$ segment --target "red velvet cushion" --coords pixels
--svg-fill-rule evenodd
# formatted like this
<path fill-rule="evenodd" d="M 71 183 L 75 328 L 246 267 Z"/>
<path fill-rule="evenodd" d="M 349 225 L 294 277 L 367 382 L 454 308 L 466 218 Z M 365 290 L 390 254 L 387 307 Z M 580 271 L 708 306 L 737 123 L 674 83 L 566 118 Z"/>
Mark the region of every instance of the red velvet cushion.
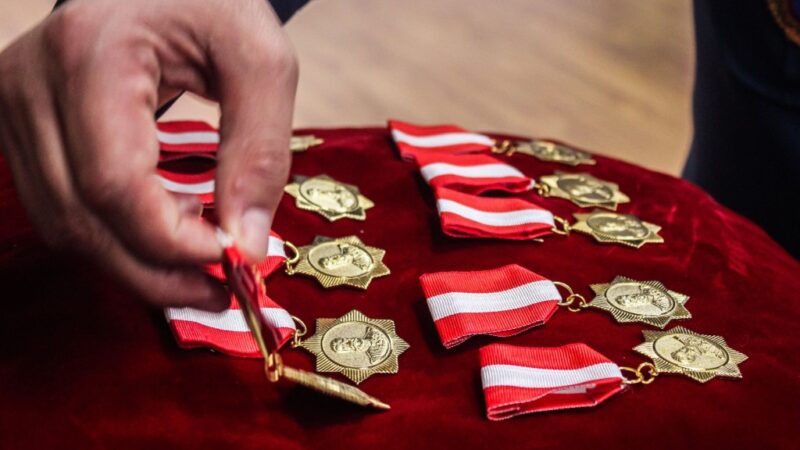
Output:
<path fill-rule="evenodd" d="M 308 244 L 316 234 L 332 236 L 358 235 L 365 243 L 387 249 L 385 260 L 393 274 L 374 281 L 367 291 L 342 288 L 325 290 L 313 279 L 275 274 L 267 285 L 271 296 L 311 326 L 317 317 L 337 317 L 356 307 L 370 317 L 394 319 L 398 334 L 412 345 L 401 357 L 398 375 L 375 375 L 360 385 L 364 390 L 393 405 L 391 412 L 373 413 L 297 388 L 277 389 L 265 380 L 259 361 L 233 358 L 203 350 L 179 350 L 160 311 L 140 302 L 87 265 L 43 252 L 34 239 L 12 190 L 4 163 L 0 180 L 0 281 L 3 309 L 0 315 L 0 448 L 186 448 L 289 449 L 305 447 L 348 448 L 623 448 L 796 448 L 800 395 L 797 321 L 800 314 L 800 266 L 753 224 L 726 210 L 690 183 L 600 156 L 595 167 L 578 168 L 618 184 L 633 200 L 619 209 L 663 226 L 664 245 L 645 245 L 641 250 L 597 243 L 583 235 L 545 237 L 545 243 L 452 239 L 441 234 L 432 194 L 412 164 L 400 160 L 385 129 L 309 130 L 327 139 L 324 145 L 295 156 L 294 173 L 306 175 L 326 174 L 355 185 L 376 203 L 364 222 L 343 220 L 333 223 L 295 207 L 291 198 L 284 198 L 274 229 L 295 244 Z M 486 420 L 479 379 L 478 347 L 493 342 L 547 347 L 583 341 L 621 365 L 637 365 L 644 358 L 630 349 L 641 342 L 641 325 L 617 325 L 610 316 L 596 310 L 575 314 L 560 310 L 546 325 L 507 339 L 477 337 L 450 351 L 442 348 L 417 279 L 424 272 L 485 269 L 517 263 L 550 278 L 566 282 L 587 296 L 589 283 L 609 282 L 616 275 L 663 281 L 668 288 L 692 296 L 687 305 L 694 317 L 679 323 L 698 332 L 725 336 L 729 345 L 751 357 L 742 365 L 743 381 L 718 379 L 702 384 L 677 376 L 663 375 L 651 385 L 635 387 L 593 409 L 537 414 L 495 423 Z M 569 168 L 516 155 L 507 160 L 527 174 L 534 177 Z M 579 209 L 562 199 L 540 199 L 530 192 L 531 198 L 566 218 Z M 311 370 L 314 358 L 302 350 L 287 349 L 282 355 L 288 364 Z"/>

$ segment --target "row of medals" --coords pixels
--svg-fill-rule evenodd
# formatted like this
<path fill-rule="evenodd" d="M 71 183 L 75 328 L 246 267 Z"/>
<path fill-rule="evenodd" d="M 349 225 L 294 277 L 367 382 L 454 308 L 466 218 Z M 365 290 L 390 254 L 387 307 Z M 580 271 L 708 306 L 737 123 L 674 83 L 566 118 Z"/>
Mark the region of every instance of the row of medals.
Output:
<path fill-rule="evenodd" d="M 339 372 L 357 384 L 376 373 L 397 373 L 399 356 L 410 346 L 397 335 L 393 320 L 368 318 L 356 309 L 341 317 L 317 319 L 315 335 L 295 343 L 316 355 L 316 371 L 321 372 Z M 567 199 L 579 206 L 601 208 L 587 214 L 574 214 L 576 221 L 569 229 L 587 234 L 602 243 L 614 243 L 637 248 L 649 243 L 663 243 L 659 226 L 642 220 L 633 215 L 616 213 L 617 204 L 630 202 L 629 197 L 620 192 L 617 184 L 599 179 L 587 173 L 558 172 L 542 177 L 535 187 L 540 195 Z M 645 341 L 633 349 L 652 359 L 657 372 L 679 373 L 704 383 L 716 376 L 742 377 L 737 365 L 747 357 L 728 346 L 722 337 L 696 333 L 683 327 L 675 327 L 667 331 L 644 331 Z M 287 260 L 286 271 L 290 274 L 303 274 L 314 277 L 326 288 L 343 285 L 366 289 L 374 278 L 389 275 L 389 269 L 383 262 L 384 250 L 366 245 L 356 235 L 336 239 L 317 236 L 312 244 L 293 249 L 296 254 Z M 607 311 L 620 323 L 639 322 L 663 329 L 673 319 L 690 319 L 691 315 L 684 305 L 690 297 L 668 289 L 659 281 L 639 281 L 619 276 L 608 283 L 591 285 L 596 297 L 590 302 L 582 302 L 575 310 L 592 307 Z M 297 176 L 284 190 L 294 198 L 297 208 L 318 213 L 330 221 L 346 218 L 365 221 L 367 210 L 375 205 L 355 186 L 338 181 L 326 175 L 311 177 Z M 504 142 L 494 148 L 496 153 L 529 155 L 540 160 L 573 166 L 596 164 L 591 154 L 553 141 L 535 140 L 527 142 Z M 322 142 L 316 139 L 311 145 Z"/>

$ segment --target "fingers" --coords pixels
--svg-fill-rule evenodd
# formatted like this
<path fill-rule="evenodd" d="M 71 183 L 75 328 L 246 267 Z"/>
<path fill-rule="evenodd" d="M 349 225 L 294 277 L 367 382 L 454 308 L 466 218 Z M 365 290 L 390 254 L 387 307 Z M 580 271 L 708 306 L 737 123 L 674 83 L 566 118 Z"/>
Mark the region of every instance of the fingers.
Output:
<path fill-rule="evenodd" d="M 236 33 L 224 32 L 213 36 L 209 43 L 210 64 L 216 68 L 214 89 L 221 106 L 221 140 L 216 181 L 216 205 L 222 227 L 233 235 L 236 242 L 249 258 L 260 261 L 266 254 L 269 230 L 288 175 L 291 158 L 289 147 L 294 100 L 298 76 L 297 63 L 292 49 L 277 20 L 270 12 L 262 14 L 269 23 L 255 22 L 256 28 Z M 254 8 L 266 8 L 262 2 L 252 3 Z"/>
<path fill-rule="evenodd" d="M 81 199 L 132 252 L 142 259 L 161 265 L 202 263 L 218 259 L 221 249 L 215 238 L 213 228 L 195 215 L 185 215 L 177 199 L 162 188 L 154 171 L 159 156 L 153 114 L 156 107 L 157 81 L 147 69 L 151 63 L 144 57 L 132 62 L 116 61 L 112 67 L 97 67 L 90 61 L 75 79 L 78 89 L 69 89 L 58 98 L 64 118 L 69 161 L 77 192 Z"/>

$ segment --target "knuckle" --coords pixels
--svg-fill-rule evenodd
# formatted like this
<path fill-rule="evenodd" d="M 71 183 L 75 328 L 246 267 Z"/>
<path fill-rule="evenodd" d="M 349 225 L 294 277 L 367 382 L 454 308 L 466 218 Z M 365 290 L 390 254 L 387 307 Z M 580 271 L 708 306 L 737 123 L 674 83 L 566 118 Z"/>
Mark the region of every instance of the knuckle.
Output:
<path fill-rule="evenodd" d="M 80 65 L 78 49 L 82 42 L 86 42 L 91 20 L 84 2 L 73 2 L 61 8 L 49 18 L 43 31 L 44 43 L 49 50 L 52 56 L 64 66 Z"/>

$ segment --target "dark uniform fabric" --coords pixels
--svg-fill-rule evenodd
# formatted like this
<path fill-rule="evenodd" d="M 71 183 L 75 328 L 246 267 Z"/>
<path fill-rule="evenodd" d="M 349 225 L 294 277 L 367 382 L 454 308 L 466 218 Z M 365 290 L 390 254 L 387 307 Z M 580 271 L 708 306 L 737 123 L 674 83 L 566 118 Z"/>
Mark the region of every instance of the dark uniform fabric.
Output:
<path fill-rule="evenodd" d="M 721 2 L 716 0 L 696 0 L 694 4 L 697 48 L 697 65 L 693 110 L 695 130 L 690 154 L 684 172 L 684 177 L 702 187 L 720 202 L 757 222 L 796 258 L 800 257 L 800 213 L 797 209 L 800 189 L 800 47 L 789 41 L 774 20 L 764 0 L 741 0 Z"/>

